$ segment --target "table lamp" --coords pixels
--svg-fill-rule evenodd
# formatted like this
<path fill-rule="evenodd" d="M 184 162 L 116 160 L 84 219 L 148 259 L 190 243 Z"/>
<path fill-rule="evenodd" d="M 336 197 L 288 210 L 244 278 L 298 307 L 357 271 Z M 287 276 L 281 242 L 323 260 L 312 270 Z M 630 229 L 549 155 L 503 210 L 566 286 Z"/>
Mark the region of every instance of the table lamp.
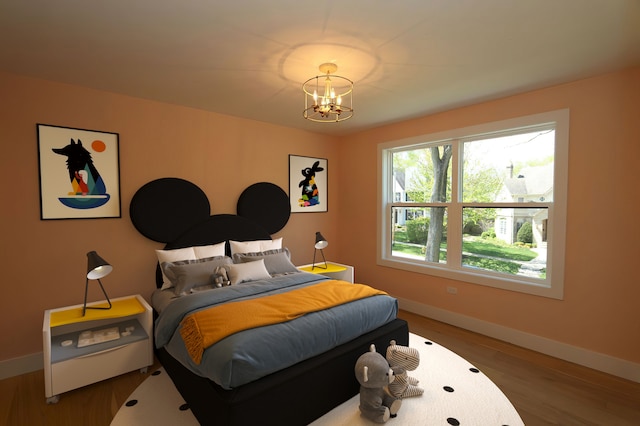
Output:
<path fill-rule="evenodd" d="M 312 266 L 312 270 L 317 267 L 321 269 L 327 269 L 328 267 L 323 251 L 324 248 L 328 246 L 328 242 L 322 235 L 320 232 L 316 232 L 313 261 Z M 316 266 L 315 262 L 316 254 L 317 250 L 320 250 L 324 264 L 324 266 Z"/>
<path fill-rule="evenodd" d="M 85 316 L 86 310 L 89 309 L 101 309 L 106 310 L 111 309 L 112 305 L 110 300 L 100 280 L 102 278 L 109 274 L 113 269 L 111 265 L 103 259 L 94 251 L 87 252 L 88 262 L 86 278 L 84 302 L 82 315 Z M 87 308 L 87 298 L 88 284 L 90 279 L 93 280 L 97 280 L 104 294 L 109 306 L 107 307 L 100 306 L 96 307 L 91 306 Z"/>

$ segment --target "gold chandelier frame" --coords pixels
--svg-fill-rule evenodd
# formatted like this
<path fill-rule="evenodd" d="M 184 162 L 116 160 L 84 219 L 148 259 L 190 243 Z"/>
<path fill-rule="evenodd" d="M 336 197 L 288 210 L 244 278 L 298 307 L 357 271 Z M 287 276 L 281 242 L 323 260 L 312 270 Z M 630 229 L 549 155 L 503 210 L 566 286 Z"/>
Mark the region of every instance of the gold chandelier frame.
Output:
<path fill-rule="evenodd" d="M 305 94 L 305 107 L 303 111 L 303 117 L 311 121 L 324 123 L 345 121 L 353 116 L 353 81 L 347 78 L 333 74 L 337 71 L 337 65 L 333 63 L 324 63 L 319 66 L 319 70 L 324 75 L 319 75 L 311 78 L 303 83 L 303 90 Z"/>

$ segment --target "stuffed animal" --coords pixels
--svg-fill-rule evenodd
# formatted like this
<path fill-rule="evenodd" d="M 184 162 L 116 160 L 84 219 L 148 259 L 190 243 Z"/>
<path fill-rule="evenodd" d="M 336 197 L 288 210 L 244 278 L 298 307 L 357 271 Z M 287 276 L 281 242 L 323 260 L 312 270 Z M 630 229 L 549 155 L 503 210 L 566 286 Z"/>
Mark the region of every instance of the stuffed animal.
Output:
<path fill-rule="evenodd" d="M 375 345 L 370 345 L 370 351 L 360 356 L 356 362 L 355 371 L 356 378 L 360 384 L 360 404 L 359 408 L 362 416 L 377 423 L 386 423 L 391 417 L 395 417 L 401 406 L 403 400 L 391 396 L 386 390 L 387 386 L 394 381 L 394 374 L 385 358 L 375 350 Z"/>
<path fill-rule="evenodd" d="M 214 274 L 212 275 L 212 279 L 214 286 L 219 288 L 225 286 L 230 285 L 230 280 L 229 280 L 227 272 L 225 268 L 221 266 L 219 266 L 214 270 Z"/>
<path fill-rule="evenodd" d="M 398 398 L 404 398 L 408 397 L 419 396 L 424 393 L 424 389 L 417 386 L 419 382 L 418 379 L 409 376 L 407 372 L 415 370 L 419 364 L 419 353 L 417 349 L 401 345 L 397 345 L 395 340 L 391 340 L 386 352 L 386 359 L 394 372 L 396 379 L 388 385 L 388 389 L 391 395 Z"/>

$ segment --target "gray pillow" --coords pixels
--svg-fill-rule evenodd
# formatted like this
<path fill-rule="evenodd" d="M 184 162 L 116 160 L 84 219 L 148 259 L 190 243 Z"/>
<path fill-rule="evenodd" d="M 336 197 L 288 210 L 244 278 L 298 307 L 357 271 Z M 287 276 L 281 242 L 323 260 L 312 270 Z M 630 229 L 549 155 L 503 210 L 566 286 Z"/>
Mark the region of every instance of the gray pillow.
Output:
<path fill-rule="evenodd" d="M 267 270 L 271 276 L 282 275 L 290 273 L 300 272 L 290 260 L 290 253 L 287 247 L 284 248 L 269 250 L 263 252 L 245 253 L 235 253 L 233 256 L 234 263 L 243 263 L 255 261 L 260 259 L 264 259 L 264 263 Z"/>
<path fill-rule="evenodd" d="M 217 256 L 215 257 L 202 259 L 171 262 L 164 263 L 162 267 L 167 277 L 173 285 L 175 294 L 180 296 L 189 293 L 192 288 L 200 286 L 212 284 L 212 276 L 216 268 L 223 265 L 232 263 L 232 259 L 226 256 Z"/>

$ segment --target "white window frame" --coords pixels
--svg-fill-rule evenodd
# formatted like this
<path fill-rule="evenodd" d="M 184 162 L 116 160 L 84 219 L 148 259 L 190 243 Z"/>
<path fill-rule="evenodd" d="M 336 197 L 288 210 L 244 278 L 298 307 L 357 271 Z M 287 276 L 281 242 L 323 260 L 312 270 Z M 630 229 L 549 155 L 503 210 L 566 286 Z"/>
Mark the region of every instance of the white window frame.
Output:
<path fill-rule="evenodd" d="M 548 112 L 473 126 L 382 143 L 378 145 L 378 194 L 379 200 L 377 216 L 378 233 L 377 244 L 377 265 L 400 269 L 513 291 L 562 300 L 564 292 L 564 268 L 567 201 L 569 136 L 569 109 Z M 544 280 L 501 274 L 490 271 L 470 269 L 461 267 L 461 249 L 462 241 L 461 218 L 463 205 L 473 206 L 473 203 L 462 203 L 458 196 L 461 182 L 454 177 L 459 172 L 460 153 L 459 146 L 471 137 L 485 137 L 493 133 L 537 127 L 544 125 L 553 125 L 555 129 L 554 176 L 554 194 L 552 203 L 536 203 L 540 207 L 548 207 L 547 252 L 547 278 Z M 450 201 L 441 205 L 447 207 L 448 222 L 447 265 L 393 256 L 391 251 L 392 207 L 394 203 L 392 159 L 393 153 L 412 146 L 417 147 L 444 142 L 453 144 L 452 178 L 454 185 Z M 521 203 L 513 207 L 524 207 Z"/>

